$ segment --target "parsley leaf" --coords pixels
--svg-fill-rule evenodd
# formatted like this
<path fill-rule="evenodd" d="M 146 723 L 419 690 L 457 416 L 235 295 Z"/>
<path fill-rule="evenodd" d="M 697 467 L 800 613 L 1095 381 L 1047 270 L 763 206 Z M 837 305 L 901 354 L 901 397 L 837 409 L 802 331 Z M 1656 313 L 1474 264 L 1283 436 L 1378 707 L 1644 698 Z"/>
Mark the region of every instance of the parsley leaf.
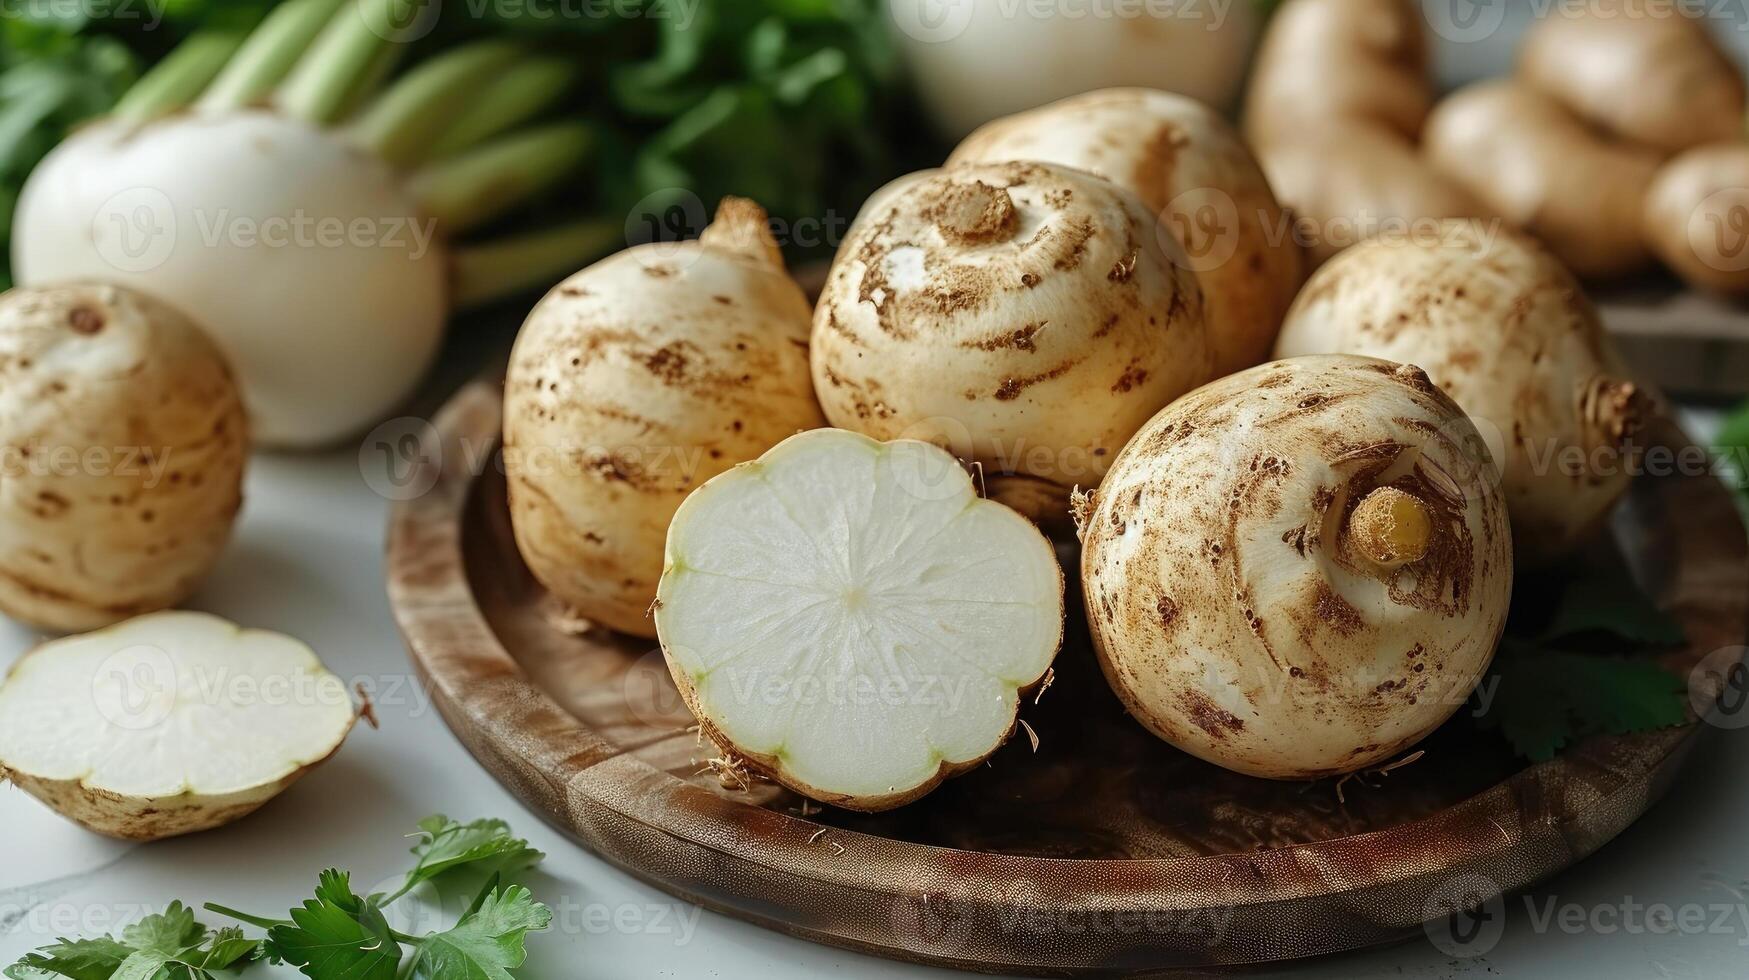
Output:
<path fill-rule="evenodd" d="M 1484 730 L 1498 730 L 1519 754 L 1533 761 L 1545 761 L 1573 742 L 1590 734 L 1623 734 L 1684 724 L 1687 719 L 1687 692 L 1683 680 L 1651 661 L 1573 653 L 1532 647 L 1508 639 L 1496 664 L 1492 701 L 1477 722 Z"/>
<path fill-rule="evenodd" d="M 244 938 L 240 929 L 228 928 L 212 933 L 195 920 L 193 911 L 173 901 L 164 913 L 147 916 L 123 929 L 120 940 L 110 937 L 71 941 L 64 939 L 28 954 L 4 971 L 12 980 L 43 980 L 50 977 L 63 977 L 69 980 L 210 980 L 214 971 L 240 968 L 260 957 L 261 942 Z"/>
<path fill-rule="evenodd" d="M 331 868 L 321 874 L 315 897 L 290 913 L 292 924 L 275 926 L 268 931 L 267 949 L 270 956 L 291 964 L 313 980 L 395 980 L 401 956 L 400 947 L 378 906 L 361 899 L 351 891 L 349 874 Z"/>
<path fill-rule="evenodd" d="M 50 976 L 60 976 L 75 980 L 107 980 L 133 950 L 112 938 L 103 937 L 92 939 L 70 940 L 64 939 L 26 955 L 5 970 L 5 975 L 13 980 L 38 980 Z"/>
<path fill-rule="evenodd" d="M 526 934 L 549 926 L 552 910 L 534 899 L 528 889 L 506 880 L 535 866 L 545 855 L 513 835 L 502 820 L 480 820 L 463 824 L 438 814 L 421 822 L 412 852 L 417 860 L 400 889 L 390 896 L 355 894 L 349 873 L 333 869 L 322 871 L 313 897 L 281 919 L 262 917 L 206 902 L 205 908 L 267 931 L 266 940 L 251 940 L 236 926 L 209 932 L 180 901 L 125 928 L 120 938 L 64 939 L 27 954 L 2 972 L 11 980 L 215 980 L 215 972 L 240 969 L 262 958 L 290 964 L 312 980 L 513 980 L 511 971 L 524 964 Z M 391 928 L 383 909 L 419 884 L 464 871 L 479 874 L 484 884 L 454 927 L 419 938 Z M 403 969 L 404 946 L 413 949 Z"/>
<path fill-rule="evenodd" d="M 483 819 L 464 824 L 435 814 L 419 823 L 419 841 L 411 850 L 419 861 L 407 875 L 404 885 L 396 895 L 403 894 L 423 882 L 437 879 L 450 872 L 466 868 L 486 874 L 511 875 L 525 871 L 539 863 L 544 857 L 543 853 L 529 846 L 525 840 L 513 836 L 503 820 Z"/>
<path fill-rule="evenodd" d="M 527 932 L 542 930 L 550 923 L 552 913 L 548 907 L 535 901 L 527 888 L 512 886 L 489 894 L 479 908 L 462 918 L 454 928 L 427 937 L 419 946 L 410 965 L 410 976 L 427 980 L 514 980 L 509 970 L 521 966 L 526 956 L 524 945 Z"/>

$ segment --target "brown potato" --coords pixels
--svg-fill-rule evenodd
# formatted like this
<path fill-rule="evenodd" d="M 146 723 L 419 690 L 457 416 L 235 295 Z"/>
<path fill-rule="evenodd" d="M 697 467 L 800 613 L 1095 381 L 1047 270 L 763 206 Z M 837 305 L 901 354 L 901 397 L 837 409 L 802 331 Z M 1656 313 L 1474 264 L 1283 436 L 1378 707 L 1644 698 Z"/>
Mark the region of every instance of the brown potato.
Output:
<path fill-rule="evenodd" d="M 1289 0 L 1274 15 L 1257 55 L 1244 110 L 1244 131 L 1251 145 L 1260 150 L 1282 140 L 1298 140 L 1331 120 L 1368 121 L 1414 140 L 1434 100 L 1421 13 L 1413 0 Z"/>
<path fill-rule="evenodd" d="M 1297 215 L 1296 233 L 1306 246 L 1313 267 L 1361 240 L 1379 232 L 1406 229 L 1425 219 L 1488 216 L 1491 211 L 1461 187 L 1433 170 L 1405 137 L 1382 127 L 1350 122 L 1314 129 L 1299 138 L 1274 143 L 1260 152 L 1260 162 L 1283 204 Z"/>
<path fill-rule="evenodd" d="M 1688 284 L 1730 296 L 1749 296 L 1749 144 L 1731 143 L 1697 147 L 1671 160 L 1660 169 L 1646 196 L 1643 219 L 1644 236 L 1658 256 Z"/>
<path fill-rule="evenodd" d="M 1522 83 L 1497 79 L 1463 88 L 1440 103 L 1429 119 L 1424 134 L 1424 152 L 1433 165 L 1501 216 L 1541 238 L 1574 272 L 1588 279 L 1633 273 L 1649 264 L 1652 256 L 1639 234 L 1644 196 L 1660 163 L 1656 154 L 1633 146 L 1603 141 L 1554 101 Z"/>
<path fill-rule="evenodd" d="M 1617 137 L 1671 153 L 1709 142 L 1733 139 L 1743 135 L 1746 96 L 1743 74 L 1713 38 L 1705 21 L 1671 7 L 1624 2 L 1615 4 L 1558 5 L 1525 36 L 1519 52 L 1518 75 L 1587 122 Z"/>

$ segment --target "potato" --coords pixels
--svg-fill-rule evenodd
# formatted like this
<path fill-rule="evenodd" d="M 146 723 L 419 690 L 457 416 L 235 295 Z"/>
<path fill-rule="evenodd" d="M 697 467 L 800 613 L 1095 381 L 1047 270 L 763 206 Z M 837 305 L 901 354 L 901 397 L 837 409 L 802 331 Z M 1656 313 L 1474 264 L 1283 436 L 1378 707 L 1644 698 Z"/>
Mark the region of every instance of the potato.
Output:
<path fill-rule="evenodd" d="M 504 450 L 512 524 L 520 552 L 534 576 L 577 615 L 598 624 L 638 636 L 655 636 L 647 611 L 655 597 L 668 523 L 690 490 L 737 463 L 752 459 L 793 433 L 824 424 L 808 375 L 809 302 L 784 268 L 764 212 L 750 201 L 730 198 L 697 242 L 648 244 L 621 252 L 577 273 L 553 289 L 531 312 L 516 341 L 506 380 Z"/>
<path fill-rule="evenodd" d="M 1645 198 L 1642 230 L 1653 251 L 1686 282 L 1697 287 L 1732 296 L 1749 296 L 1749 144 L 1731 143 L 1697 147 L 1670 160 L 1658 172 Z"/>
<path fill-rule="evenodd" d="M 22 622 L 53 631 L 83 631 L 179 604 L 200 584 L 220 556 L 241 505 L 241 487 L 248 447 L 248 426 L 234 377 L 214 342 L 180 312 L 143 294 L 97 283 L 13 290 L 0 297 L 0 526 L 0 610 Z"/>
<path fill-rule="evenodd" d="M 862 213 L 839 250 L 813 318 L 812 371 L 822 404 L 831 423 L 882 440 L 914 438 L 941 443 L 993 476 L 1020 474 L 1067 487 L 1096 481 L 1131 434 L 1167 402 L 1208 379 L 1213 371 L 1200 289 L 1171 235 L 1161 235 L 1154 214 L 1133 193 L 1088 173 L 1050 163 L 1005 164 L 954 167 L 891 185 Z"/>
<path fill-rule="evenodd" d="M 1491 211 L 1467 191 L 1433 170 L 1406 138 L 1380 127 L 1346 121 L 1308 130 L 1303 137 L 1274 143 L 1260 153 L 1260 162 L 1281 201 L 1301 219 L 1297 232 L 1307 247 L 1309 266 L 1315 267 L 1356 242 L 1380 233 L 1405 234 L 1430 219 L 1487 216 Z"/>
<path fill-rule="evenodd" d="M 1605 278 L 1634 272 L 1649 264 L 1651 256 L 1639 233 L 1644 196 L 1659 165 L 1656 153 L 1601 140 L 1553 101 L 1521 83 L 1500 79 L 1463 88 L 1440 103 L 1426 124 L 1423 149 L 1436 168 L 1506 219 L 1538 236 L 1575 272 L 1584 278 Z"/>
<path fill-rule="evenodd" d="M 1654 8 L 1641 3 L 1623 3 L 1611 8 L 1582 3 L 1540 19 L 1524 38 L 1519 51 L 1518 75 L 1589 123 L 1617 137 L 1672 154 L 1708 142 L 1737 139 L 1743 135 L 1746 96 L 1743 75 L 1713 37 L 1705 21 L 1670 6 Z"/>
<path fill-rule="evenodd" d="M 1274 15 L 1257 55 L 1244 110 L 1244 129 L 1247 139 L 1261 154 L 1280 141 L 1296 141 L 1334 121 L 1371 123 L 1414 141 L 1433 102 L 1421 12 L 1412 0 L 1288 0 Z"/>
<path fill-rule="evenodd" d="M 1202 289 L 1217 374 L 1232 373 L 1266 360 L 1283 316 L 1302 280 L 1303 254 L 1293 228 L 1252 155 L 1236 133 L 1216 112 L 1196 100 L 1166 92 L 1133 88 L 1096 91 L 989 123 L 966 138 L 951 155 L 946 165 L 1035 160 L 1075 167 L 1103 176 L 1135 192 L 1183 247 Z"/>
<path fill-rule="evenodd" d="M 1088 618 L 1104 674 L 1131 714 L 1162 739 L 1209 762 L 1262 778 L 1302 779 L 1357 771 L 1389 759 L 1419 741 L 1459 708 L 1488 666 L 1504 625 L 1512 584 L 1511 530 L 1484 448 L 1463 413 L 1416 368 L 1368 358 L 1318 355 L 1266 364 L 1209 384 L 1175 402 L 1136 434 L 1101 485 L 1083 531 L 1082 569 Z"/>
<path fill-rule="evenodd" d="M 1541 565 L 1569 552 L 1596 528 L 1630 482 L 1630 443 L 1651 404 L 1633 382 L 1580 286 L 1547 249 L 1523 234 L 1482 222 L 1447 222 L 1438 242 L 1374 240 L 1343 253 L 1312 277 L 1287 317 L 1276 351 L 1278 358 L 1323 353 L 1359 354 L 1417 364 L 1467 412 L 1495 448 L 1521 561 Z"/>

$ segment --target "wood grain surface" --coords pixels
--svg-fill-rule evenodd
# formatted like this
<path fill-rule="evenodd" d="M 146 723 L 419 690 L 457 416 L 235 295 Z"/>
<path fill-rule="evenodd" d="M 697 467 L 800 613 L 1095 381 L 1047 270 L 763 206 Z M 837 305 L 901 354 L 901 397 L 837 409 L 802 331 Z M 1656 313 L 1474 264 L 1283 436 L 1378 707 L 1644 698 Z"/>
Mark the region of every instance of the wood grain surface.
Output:
<path fill-rule="evenodd" d="M 413 659 L 452 729 L 483 765 L 543 817 L 604 858 L 681 898 L 803 938 L 896 958 L 976 970 L 1044 975 L 1124 974 L 1284 960 L 1355 948 L 1411 936 L 1459 897 L 1524 887 L 1593 853 L 1653 805 L 1706 725 L 1585 741 L 1548 763 L 1526 767 L 1462 713 L 1425 743 L 1423 758 L 1384 777 L 1288 784 L 1235 775 L 1178 753 L 1125 716 L 1090 656 L 1083 623 L 1072 621 L 1052 686 L 1021 714 L 1039 735 L 1037 750 L 1019 736 L 982 767 L 903 809 L 873 816 L 820 808 L 769 784 L 727 785 L 704 766 L 715 750 L 700 743 L 655 645 L 599 632 L 567 633 L 514 550 L 498 460 L 499 390 L 487 382 L 466 387 L 443 412 L 423 453 L 430 492 L 396 506 L 389 537 L 389 591 Z M 1637 576 L 1683 624 L 1689 645 L 1668 655 L 1671 668 L 1716 683 L 1749 635 L 1749 558 L 1737 509 L 1718 480 L 1700 475 L 1640 478 L 1615 518 L 1613 536 Z M 1658 438 L 1685 445 L 1674 426 L 1663 424 Z"/>

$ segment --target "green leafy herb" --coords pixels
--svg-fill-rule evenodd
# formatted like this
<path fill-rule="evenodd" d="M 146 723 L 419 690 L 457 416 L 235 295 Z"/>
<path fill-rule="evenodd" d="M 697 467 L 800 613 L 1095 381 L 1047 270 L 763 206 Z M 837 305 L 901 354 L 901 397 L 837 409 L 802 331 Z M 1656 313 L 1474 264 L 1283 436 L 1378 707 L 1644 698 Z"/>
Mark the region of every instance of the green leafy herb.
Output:
<path fill-rule="evenodd" d="M 533 868 L 544 856 L 497 819 L 460 823 L 440 815 L 421 820 L 413 853 L 418 860 L 396 894 L 361 897 L 353 891 L 349 873 L 331 868 L 320 873 L 314 895 L 280 919 L 258 916 L 210 903 L 205 908 L 266 930 L 266 939 L 249 939 L 237 926 L 211 931 L 179 902 L 124 929 L 120 938 L 64 939 L 28 954 L 3 972 L 14 980 L 213 980 L 216 972 L 240 969 L 260 959 L 291 964 L 312 980 L 516 980 L 511 972 L 524 964 L 526 934 L 547 928 L 553 915 L 527 888 L 506 880 Z M 423 882 L 443 882 L 464 869 L 486 876 L 486 882 L 454 926 L 419 937 L 402 934 L 391 927 L 383 909 Z"/>
<path fill-rule="evenodd" d="M 1686 720 L 1686 689 L 1682 680 L 1653 662 L 1523 647 L 1508 642 L 1495 671 L 1498 683 L 1489 710 L 1478 719 L 1484 729 L 1498 729 L 1518 754 L 1534 761 L 1545 761 L 1576 740 L 1592 734 L 1624 734 L 1680 725 Z"/>
<path fill-rule="evenodd" d="M 228 928 L 212 931 L 195 920 L 194 913 L 179 902 L 172 902 L 164 913 L 147 916 L 124 929 L 119 939 L 108 937 L 78 940 L 64 939 L 28 954 L 4 971 L 13 980 L 44 980 L 55 976 L 72 980 L 210 980 L 214 972 L 241 968 L 262 956 L 262 942 L 245 939 L 240 929 Z"/>
<path fill-rule="evenodd" d="M 1743 497 L 1745 504 L 1749 506 L 1749 402 L 1745 402 L 1734 410 L 1725 420 L 1719 432 L 1716 443 L 1718 451 L 1724 454 L 1728 470 L 1735 488 Z"/>
<path fill-rule="evenodd" d="M 455 978 L 481 978 L 485 980 L 513 980 L 509 970 L 519 967 L 525 959 L 524 939 L 528 932 L 546 928 L 552 918 L 550 909 L 534 901 L 528 890 L 518 885 L 501 890 L 494 889 L 452 929 L 429 936 L 417 948 L 410 968 L 411 976 L 439 980 Z"/>
<path fill-rule="evenodd" d="M 1477 722 L 1482 729 L 1498 731 L 1518 754 L 1535 762 L 1550 759 L 1561 749 L 1589 735 L 1634 733 L 1682 724 L 1688 719 L 1685 683 L 1645 654 L 1682 645 L 1684 638 L 1680 623 L 1656 605 L 1619 566 L 1590 565 L 1572 571 L 1540 623 L 1507 636 L 1478 694 Z M 1522 605 L 1535 600 L 1521 594 L 1514 603 Z"/>

